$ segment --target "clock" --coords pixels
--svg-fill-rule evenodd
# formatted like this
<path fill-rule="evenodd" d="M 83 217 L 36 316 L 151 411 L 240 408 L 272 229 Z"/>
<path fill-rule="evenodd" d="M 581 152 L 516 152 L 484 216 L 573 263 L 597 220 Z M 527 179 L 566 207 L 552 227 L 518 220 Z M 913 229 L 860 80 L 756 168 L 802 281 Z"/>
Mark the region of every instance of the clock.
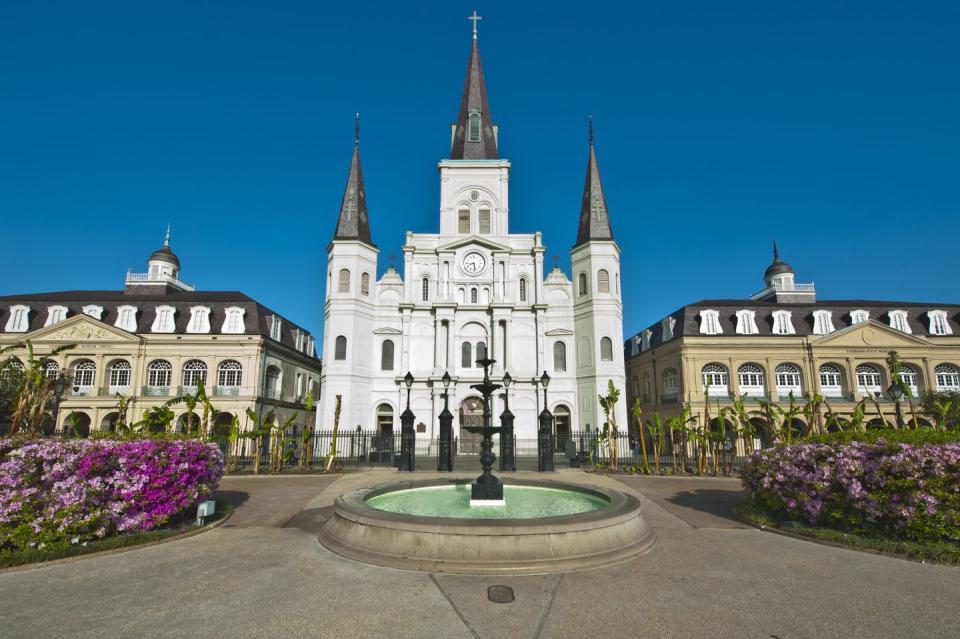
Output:
<path fill-rule="evenodd" d="M 466 255 L 463 260 L 463 268 L 465 272 L 472 275 L 476 275 L 482 272 L 485 267 L 485 259 L 483 255 L 477 252 L 473 252 Z"/>

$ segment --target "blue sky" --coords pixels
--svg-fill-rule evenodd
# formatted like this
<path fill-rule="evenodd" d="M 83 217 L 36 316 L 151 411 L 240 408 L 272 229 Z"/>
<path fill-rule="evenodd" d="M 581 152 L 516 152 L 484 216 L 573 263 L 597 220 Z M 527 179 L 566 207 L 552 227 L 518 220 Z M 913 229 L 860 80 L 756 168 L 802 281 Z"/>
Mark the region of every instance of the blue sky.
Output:
<path fill-rule="evenodd" d="M 322 331 L 323 269 L 352 148 L 353 112 L 361 112 L 363 161 L 374 240 L 381 248 L 380 273 L 400 250 L 405 231 L 434 232 L 438 225 L 437 161 L 447 155 L 470 45 L 470 11 L 481 13 L 480 41 L 494 118 L 500 123 L 500 154 L 512 161 L 511 229 L 515 232 L 543 231 L 548 249 L 568 270 L 586 162 L 586 118 L 594 115 L 598 155 L 616 236 L 623 251 L 625 335 L 633 334 L 679 306 L 703 298 L 744 297 L 759 288 L 774 236 L 802 282 L 816 281 L 819 297 L 958 302 L 957 239 L 960 235 L 960 86 L 958 82 L 960 2 L 655 2 L 620 3 L 446 2 L 214 2 L 8 2 L 0 6 L 0 203 L 5 235 L 0 294 L 120 287 L 127 268 L 142 269 L 169 221 L 186 280 L 205 290 L 241 290 L 318 333 Z"/>

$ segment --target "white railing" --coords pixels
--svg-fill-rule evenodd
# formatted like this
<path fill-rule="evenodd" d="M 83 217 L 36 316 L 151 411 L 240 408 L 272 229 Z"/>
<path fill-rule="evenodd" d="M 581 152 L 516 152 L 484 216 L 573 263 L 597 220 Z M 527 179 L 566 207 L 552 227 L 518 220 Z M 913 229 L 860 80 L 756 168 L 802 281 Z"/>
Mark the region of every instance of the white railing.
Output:
<path fill-rule="evenodd" d="M 756 299 L 767 295 L 774 292 L 815 292 L 815 283 L 809 283 L 807 284 L 795 284 L 790 287 L 784 286 L 771 286 L 764 289 L 751 295 L 751 299 Z"/>
<path fill-rule="evenodd" d="M 192 286 L 187 284 L 175 277 L 165 274 L 139 273 L 128 272 L 126 278 L 126 283 L 149 283 L 153 282 L 162 283 L 170 283 L 185 290 L 192 291 L 196 289 Z"/>

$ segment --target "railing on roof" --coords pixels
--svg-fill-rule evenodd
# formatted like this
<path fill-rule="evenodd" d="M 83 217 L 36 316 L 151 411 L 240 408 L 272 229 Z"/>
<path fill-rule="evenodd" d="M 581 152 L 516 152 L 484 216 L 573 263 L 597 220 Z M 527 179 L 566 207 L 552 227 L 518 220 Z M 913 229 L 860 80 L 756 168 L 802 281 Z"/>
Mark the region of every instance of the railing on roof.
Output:
<path fill-rule="evenodd" d="M 126 283 L 169 283 L 188 291 L 194 291 L 195 287 L 189 285 L 175 277 L 165 274 L 139 273 L 128 272 L 126 278 Z"/>
<path fill-rule="evenodd" d="M 799 284 L 793 284 L 792 287 L 778 286 L 771 286 L 764 289 L 751 295 L 751 299 L 756 299 L 767 295 L 774 292 L 795 293 L 800 293 L 815 292 L 815 283 Z"/>

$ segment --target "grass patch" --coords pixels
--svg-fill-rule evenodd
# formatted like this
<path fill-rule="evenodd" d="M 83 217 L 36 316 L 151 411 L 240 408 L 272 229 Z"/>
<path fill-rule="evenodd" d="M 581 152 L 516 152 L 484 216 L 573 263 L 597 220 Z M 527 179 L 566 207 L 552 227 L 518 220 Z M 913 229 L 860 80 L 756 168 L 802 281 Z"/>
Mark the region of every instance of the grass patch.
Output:
<path fill-rule="evenodd" d="M 795 527 L 773 518 L 767 513 L 750 504 L 747 499 L 734 506 L 734 513 L 738 518 L 747 523 L 793 534 L 862 551 L 876 553 L 934 563 L 949 564 L 960 564 L 960 544 L 947 541 L 928 541 L 924 542 L 883 537 L 872 537 L 826 528 L 803 525 Z"/>
<path fill-rule="evenodd" d="M 18 552 L 0 552 L 0 569 L 67 558 L 116 549 L 136 546 L 166 539 L 200 529 L 195 522 L 195 509 L 191 509 L 191 515 L 179 517 L 162 528 L 135 534 L 115 536 L 92 542 L 86 545 L 78 544 L 64 548 L 42 549 L 33 548 Z M 218 502 L 215 516 L 206 519 L 205 526 L 226 517 L 233 510 L 232 506 Z"/>

